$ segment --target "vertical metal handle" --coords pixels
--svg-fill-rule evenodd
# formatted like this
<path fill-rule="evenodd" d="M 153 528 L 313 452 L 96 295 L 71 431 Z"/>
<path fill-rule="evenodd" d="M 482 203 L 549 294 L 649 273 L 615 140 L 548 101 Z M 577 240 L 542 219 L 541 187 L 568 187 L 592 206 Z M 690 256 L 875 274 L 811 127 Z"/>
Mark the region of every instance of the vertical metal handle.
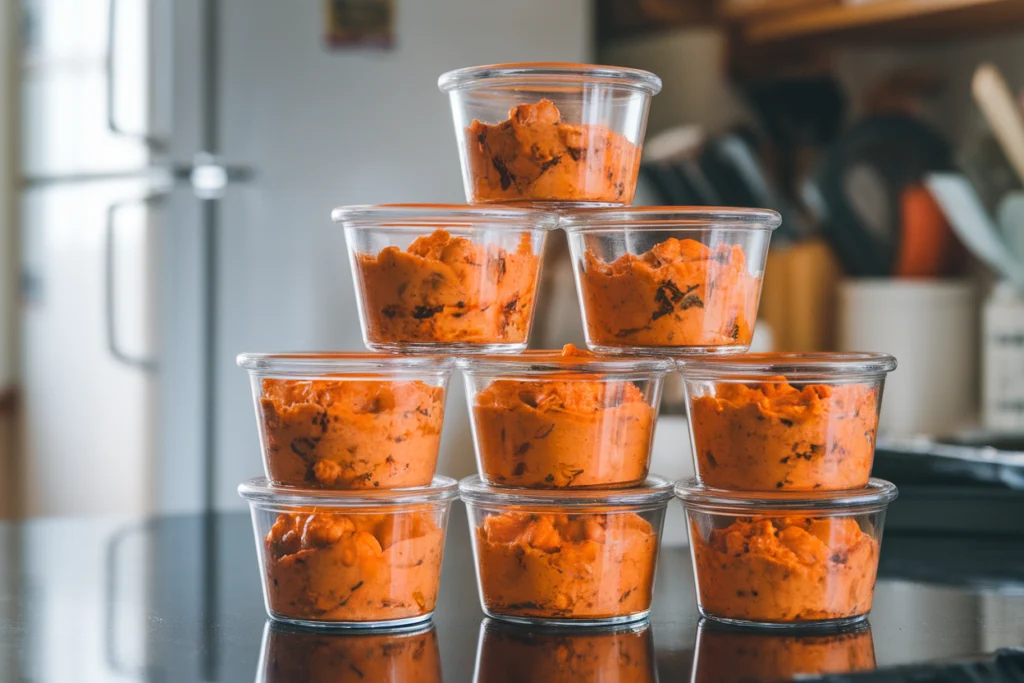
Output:
<path fill-rule="evenodd" d="M 106 339 L 109 352 L 118 362 L 149 372 L 157 370 L 157 359 L 130 355 L 120 346 L 117 328 L 116 300 L 115 253 L 116 238 L 115 233 L 117 215 L 124 208 L 135 205 L 149 205 L 166 196 L 164 193 L 153 193 L 140 198 L 111 204 L 107 209 L 104 252 L 104 307 Z"/>
<path fill-rule="evenodd" d="M 106 73 L 106 117 L 108 130 L 117 136 L 141 141 L 152 151 L 162 151 L 166 146 L 163 140 L 151 135 L 147 132 L 129 131 L 120 124 L 116 115 L 117 81 L 115 65 L 116 57 L 116 48 L 117 20 L 119 0 L 109 0 L 105 69 Z"/>

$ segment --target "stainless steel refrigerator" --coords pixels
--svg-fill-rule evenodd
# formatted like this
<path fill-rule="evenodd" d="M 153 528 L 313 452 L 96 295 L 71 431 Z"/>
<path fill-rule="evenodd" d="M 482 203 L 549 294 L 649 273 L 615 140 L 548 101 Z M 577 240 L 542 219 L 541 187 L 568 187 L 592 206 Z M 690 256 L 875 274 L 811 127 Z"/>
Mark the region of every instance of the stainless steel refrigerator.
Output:
<path fill-rule="evenodd" d="M 506 3 L 471 0 L 398 0 L 391 48 L 333 48 L 325 42 L 322 0 L 22 0 L 21 114 L 22 376 L 25 446 L 22 489 L 27 514 L 181 511 L 242 505 L 234 490 L 240 480 L 262 473 L 247 379 L 233 362 L 239 351 L 362 348 L 343 237 L 328 219 L 332 206 L 348 203 L 464 201 L 448 102 L 435 86 L 438 74 L 453 67 L 503 61 L 585 61 L 591 49 L 589 0 L 523 0 L 512 13 Z M 447 426 L 446 472 L 457 476 L 473 468 L 461 392 L 455 386 Z"/>

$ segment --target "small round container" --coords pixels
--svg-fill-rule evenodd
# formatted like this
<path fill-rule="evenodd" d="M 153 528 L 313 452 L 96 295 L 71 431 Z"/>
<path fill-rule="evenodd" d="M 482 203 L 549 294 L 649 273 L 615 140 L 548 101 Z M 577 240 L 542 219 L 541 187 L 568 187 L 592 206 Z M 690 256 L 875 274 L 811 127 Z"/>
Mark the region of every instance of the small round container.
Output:
<path fill-rule="evenodd" d="M 568 63 L 520 63 L 470 67 L 446 73 L 439 78 L 439 89 L 449 94 L 461 161 L 467 203 L 532 202 L 561 206 L 586 205 L 630 205 L 634 198 L 650 99 L 661 90 L 661 79 L 649 72 L 624 68 Z"/>
<path fill-rule="evenodd" d="M 460 493 L 468 511 L 482 607 L 487 616 L 518 623 L 575 626 L 593 626 L 640 621 L 649 615 L 662 526 L 668 501 L 672 498 L 672 485 L 659 477 L 651 477 L 640 487 L 616 490 L 526 490 L 495 487 L 483 483 L 477 475 L 460 481 Z"/>
<path fill-rule="evenodd" d="M 703 620 L 698 625 L 691 679 L 691 683 L 719 683 L 723 681 L 749 681 L 780 682 L 836 674 L 847 674 L 875 670 L 876 662 L 870 625 L 866 621 L 844 629 L 814 629 L 805 631 L 795 628 L 783 632 L 730 627 Z"/>
<path fill-rule="evenodd" d="M 865 489 L 842 492 L 806 493 L 789 492 L 753 494 L 700 487 L 694 479 L 677 483 L 674 491 L 682 500 L 687 517 L 699 612 L 709 619 L 740 626 L 843 626 L 862 621 L 871 609 L 886 507 L 898 495 L 894 484 L 873 478 Z"/>
<path fill-rule="evenodd" d="M 712 488 L 746 491 L 820 491 L 864 488 L 868 482 L 873 462 L 883 386 L 887 374 L 897 367 L 894 357 L 879 353 L 761 353 L 721 358 L 684 359 L 679 362 L 685 389 L 697 481 Z"/>
<path fill-rule="evenodd" d="M 441 683 L 443 679 L 437 633 L 433 624 L 429 622 L 406 628 L 369 630 L 341 633 L 309 629 L 268 621 L 264 629 L 257 683 L 293 683 L 300 681 L 319 683 L 330 681 L 399 681 L 414 680 L 426 683 Z"/>
<path fill-rule="evenodd" d="M 370 353 L 298 353 L 264 354 L 246 353 L 238 356 L 237 363 L 249 371 L 266 476 L 273 484 L 335 490 L 395 488 L 430 485 L 435 473 L 443 423 L 447 385 L 454 363 L 443 357 L 390 356 Z"/>
<path fill-rule="evenodd" d="M 509 683 L 525 681 L 542 681 L 546 683 L 573 683 L 581 681 L 616 681 L 642 683 L 654 683 L 658 680 L 653 638 L 649 621 L 592 629 L 529 627 L 486 618 L 481 624 L 474 678 L 477 683 Z"/>
<path fill-rule="evenodd" d="M 751 343 L 770 235 L 782 220 L 777 212 L 757 209 L 690 207 L 648 207 L 642 208 L 575 211 L 561 216 L 560 221 L 567 233 L 588 348 L 605 353 L 680 355 L 744 353 Z"/>
<path fill-rule="evenodd" d="M 568 346 L 564 351 L 532 351 L 512 356 L 487 356 L 458 359 L 465 380 L 479 473 L 485 483 L 501 486 L 535 488 L 622 487 L 638 485 L 647 478 L 663 380 L 673 364 L 668 359 L 600 358 Z"/>
<path fill-rule="evenodd" d="M 436 605 L 449 505 L 458 492 L 455 480 L 437 476 L 429 487 L 366 491 L 320 491 L 270 486 L 263 477 L 240 484 L 238 493 L 250 503 L 266 608 L 271 619 L 301 626 L 355 628 L 404 626 L 429 620 Z"/>
<path fill-rule="evenodd" d="M 558 224 L 556 217 L 541 211 L 512 207 L 473 207 L 457 205 L 386 205 L 341 207 L 332 212 L 334 222 L 344 225 L 364 342 L 370 350 L 393 352 L 468 353 L 510 353 L 526 349 L 533 318 L 546 234 Z"/>

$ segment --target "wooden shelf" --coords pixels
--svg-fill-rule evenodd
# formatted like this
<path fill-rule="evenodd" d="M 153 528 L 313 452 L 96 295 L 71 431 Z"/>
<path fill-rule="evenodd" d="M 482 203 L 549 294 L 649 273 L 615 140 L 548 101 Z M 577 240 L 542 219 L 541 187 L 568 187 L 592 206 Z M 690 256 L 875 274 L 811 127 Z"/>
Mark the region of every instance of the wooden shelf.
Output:
<path fill-rule="evenodd" d="M 1024 0 L 870 0 L 859 4 L 839 4 L 813 7 L 781 14 L 774 14 L 743 23 L 740 28 L 740 37 L 749 45 L 763 45 L 788 41 L 815 41 L 823 39 L 841 39 L 851 42 L 881 42 L 897 40 L 931 40 L 957 38 L 1024 28 Z"/>

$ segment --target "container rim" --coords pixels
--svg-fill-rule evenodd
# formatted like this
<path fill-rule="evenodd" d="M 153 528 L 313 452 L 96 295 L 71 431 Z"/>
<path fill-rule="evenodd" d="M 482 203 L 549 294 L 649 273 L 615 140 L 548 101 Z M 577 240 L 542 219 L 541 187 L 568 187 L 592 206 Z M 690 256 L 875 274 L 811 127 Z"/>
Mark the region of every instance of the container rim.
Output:
<path fill-rule="evenodd" d="M 333 222 L 350 227 L 385 227 L 402 229 L 419 230 L 424 226 L 435 228 L 447 226 L 490 226 L 497 225 L 528 229 L 551 230 L 558 227 L 558 217 L 549 211 L 522 206 L 482 206 L 451 204 L 383 204 L 379 205 L 349 205 L 333 208 L 331 215 Z"/>
<path fill-rule="evenodd" d="M 892 355 L 874 352 L 774 352 L 770 353 L 754 353 L 731 356 L 676 359 L 677 365 L 685 380 L 760 379 L 782 376 L 788 379 L 842 379 L 876 377 L 892 372 L 897 366 L 897 361 Z"/>
<path fill-rule="evenodd" d="M 674 361 L 668 357 L 614 356 L 563 356 L 559 350 L 531 350 L 513 355 L 491 354 L 485 355 L 460 357 L 455 361 L 459 370 L 467 374 L 533 374 L 570 372 L 575 373 L 621 375 L 633 375 L 645 373 L 664 374 L 674 369 Z"/>
<path fill-rule="evenodd" d="M 559 218 L 559 225 L 568 232 L 595 232 L 628 230 L 661 230 L 675 228 L 705 229 L 718 228 L 772 231 L 781 225 L 781 215 L 774 210 L 735 207 L 676 206 L 627 207 L 583 209 L 562 213 Z"/>
<path fill-rule="evenodd" d="M 736 491 L 710 488 L 698 484 L 694 477 L 676 483 L 674 487 L 675 496 L 682 500 L 684 507 L 698 511 L 736 513 L 746 516 L 783 511 L 820 512 L 824 514 L 882 509 L 898 497 L 897 487 L 890 482 L 872 477 L 864 489 L 829 491 L 804 491 L 764 492 Z"/>
<path fill-rule="evenodd" d="M 241 497 L 254 504 L 260 503 L 288 507 L 314 507 L 343 508 L 371 506 L 392 506 L 440 502 L 452 500 L 458 496 L 458 484 L 453 478 L 435 475 L 430 485 L 418 487 L 387 489 L 324 490 L 272 485 L 265 477 L 254 478 L 240 484 L 237 490 Z"/>
<path fill-rule="evenodd" d="M 644 506 L 666 502 L 674 496 L 672 483 L 661 477 L 650 475 L 641 486 L 619 489 L 531 489 L 493 486 L 485 483 L 477 474 L 462 479 L 459 483 L 460 497 L 467 503 L 497 504 L 511 506 L 549 507 L 558 508 L 619 507 Z"/>
<path fill-rule="evenodd" d="M 461 68 L 443 73 L 438 80 L 438 87 L 443 92 L 448 92 L 490 87 L 496 85 L 573 85 L 598 83 L 630 89 L 654 96 L 662 90 L 662 81 L 658 76 L 648 71 L 623 67 L 565 62 L 522 62 L 493 64 Z"/>
<path fill-rule="evenodd" d="M 369 371 L 400 374 L 405 372 L 428 374 L 449 374 L 455 365 L 451 357 L 425 355 L 407 356 L 365 352 L 284 352 L 280 353 L 240 353 L 236 359 L 237 365 L 253 374 L 321 374 L 354 373 Z"/>

